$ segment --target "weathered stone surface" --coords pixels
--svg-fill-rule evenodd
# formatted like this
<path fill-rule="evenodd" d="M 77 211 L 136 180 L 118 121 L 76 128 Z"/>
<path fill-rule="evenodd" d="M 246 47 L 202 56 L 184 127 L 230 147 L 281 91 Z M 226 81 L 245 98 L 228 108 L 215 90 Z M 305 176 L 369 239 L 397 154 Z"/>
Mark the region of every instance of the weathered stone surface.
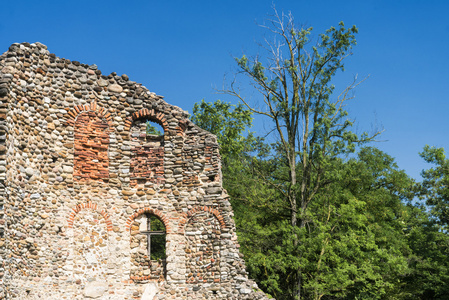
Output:
<path fill-rule="evenodd" d="M 0 299 L 108 299 L 112 300 L 151 299 L 266 299 L 265 295 L 257 290 L 255 283 L 247 278 L 244 262 L 240 254 L 230 203 L 220 180 L 220 158 L 216 138 L 188 121 L 188 113 L 170 104 L 141 85 L 115 73 L 106 76 L 94 65 L 87 65 L 52 55 L 43 44 L 13 44 L 0 59 L 0 257 L 7 258 L 0 267 Z M 160 124 L 162 133 L 150 132 L 146 122 Z M 4 274 L 9 274 L 7 280 L 3 280 Z"/>
<path fill-rule="evenodd" d="M 98 79 L 97 83 L 99 87 L 103 87 L 108 86 L 109 82 L 108 84 L 108 81 L 101 78 L 99 79 Z"/>
<path fill-rule="evenodd" d="M 108 89 L 109 91 L 117 93 L 121 93 L 123 90 L 123 89 L 120 85 L 116 84 L 113 84 L 109 86 Z"/>
<path fill-rule="evenodd" d="M 108 284 L 105 282 L 100 282 L 95 281 L 87 283 L 84 289 L 84 296 L 87 298 L 91 298 L 95 299 L 99 298 L 105 294 L 107 292 L 108 288 Z"/>
<path fill-rule="evenodd" d="M 141 300 L 153 300 L 159 289 L 156 283 L 154 282 L 149 282 L 145 287 L 145 289 L 142 295 Z"/>
<path fill-rule="evenodd" d="M 4 74 L 13 74 L 15 73 L 15 69 L 11 66 L 6 66 L 2 68 L 1 71 Z"/>

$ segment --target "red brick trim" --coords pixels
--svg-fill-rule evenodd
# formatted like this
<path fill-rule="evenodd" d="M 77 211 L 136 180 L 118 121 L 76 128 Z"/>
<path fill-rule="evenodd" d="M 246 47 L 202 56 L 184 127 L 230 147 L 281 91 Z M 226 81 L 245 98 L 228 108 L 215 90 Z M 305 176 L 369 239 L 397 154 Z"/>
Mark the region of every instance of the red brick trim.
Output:
<path fill-rule="evenodd" d="M 130 275 L 130 279 L 134 281 L 143 281 L 150 280 L 154 282 L 155 281 L 160 282 L 164 280 L 159 279 L 155 279 L 151 280 L 151 276 L 136 276 Z"/>
<path fill-rule="evenodd" d="M 148 213 L 155 215 L 161 219 L 164 224 L 167 235 L 173 232 L 170 225 L 169 226 L 168 217 L 165 215 L 160 211 L 156 209 L 148 208 L 143 208 L 138 210 L 134 213 L 134 214 L 130 216 L 126 222 L 126 229 L 130 231 L 131 225 L 136 217 L 143 214 Z"/>
<path fill-rule="evenodd" d="M 145 108 L 143 109 L 139 109 L 141 110 L 135 112 L 129 117 L 125 120 L 125 130 L 129 131 L 131 127 L 133 122 L 139 119 L 143 118 L 147 118 L 159 124 L 163 127 L 165 133 L 168 129 L 168 123 L 166 119 L 164 114 L 161 112 L 156 111 L 153 109 L 149 109 Z"/>
<path fill-rule="evenodd" d="M 184 135 L 185 130 L 187 129 L 187 125 L 188 121 L 187 119 L 182 119 L 184 120 L 179 121 L 179 125 L 180 126 L 176 127 L 177 133 L 179 135 Z"/>
<path fill-rule="evenodd" d="M 97 204 L 91 202 L 87 202 L 78 205 L 73 208 L 68 218 L 68 228 L 73 228 L 74 221 L 76 214 L 78 214 L 81 210 L 86 209 L 91 209 L 96 211 L 102 215 L 106 222 L 107 227 L 107 231 L 112 231 L 112 223 L 110 219 L 108 213 L 103 210 L 99 211 Z"/>
<path fill-rule="evenodd" d="M 138 210 L 132 215 L 127 219 L 126 226 L 125 226 L 127 230 L 130 230 L 132 224 L 135 218 L 143 214 L 148 213 L 155 215 L 161 219 L 164 224 L 167 235 L 168 234 L 172 233 L 172 231 L 171 226 L 170 226 L 168 221 L 168 217 L 166 216 L 160 211 L 156 209 L 147 208 L 143 208 Z M 151 276 L 138 276 L 130 275 L 130 279 L 134 281 L 140 281 L 151 280 Z M 161 282 L 161 279 L 156 280 Z"/>
<path fill-rule="evenodd" d="M 223 217 L 218 210 L 211 207 L 206 206 L 203 206 L 199 207 L 195 207 L 188 211 L 185 218 L 183 218 L 180 222 L 180 228 L 183 234 L 185 225 L 190 217 L 199 212 L 209 212 L 213 214 L 219 222 L 221 230 L 222 230 L 227 227 Z"/>
<path fill-rule="evenodd" d="M 101 118 L 106 120 L 110 128 L 111 126 L 112 128 L 112 117 L 110 113 L 105 109 L 101 107 L 98 107 L 96 101 L 94 101 L 89 104 L 83 105 L 78 105 L 76 106 L 68 112 L 67 123 L 67 125 L 74 126 L 76 119 L 78 115 L 84 112 L 90 111 L 94 111 Z"/>

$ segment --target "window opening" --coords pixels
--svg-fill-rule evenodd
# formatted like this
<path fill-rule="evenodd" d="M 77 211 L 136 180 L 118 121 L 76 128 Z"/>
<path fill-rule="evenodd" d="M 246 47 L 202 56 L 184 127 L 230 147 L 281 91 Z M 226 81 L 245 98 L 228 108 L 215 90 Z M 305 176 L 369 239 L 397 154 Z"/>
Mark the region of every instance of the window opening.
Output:
<path fill-rule="evenodd" d="M 156 260 L 165 259 L 165 227 L 161 221 L 157 217 L 153 215 L 146 215 L 146 222 L 142 222 L 145 226 L 144 229 L 139 232 L 147 237 L 147 253 L 148 257 L 152 260 Z"/>
<path fill-rule="evenodd" d="M 144 118 L 134 121 L 130 130 L 131 148 L 131 164 L 130 168 L 131 176 L 131 186 L 135 186 L 137 184 L 144 184 L 148 182 L 158 184 L 165 183 L 164 172 L 164 131 L 161 125 Z"/>
<path fill-rule="evenodd" d="M 160 136 L 164 134 L 164 131 L 161 125 L 157 124 L 148 120 L 146 122 L 146 135 L 147 137 L 151 135 L 152 136 Z"/>
<path fill-rule="evenodd" d="M 150 213 L 144 213 L 135 218 L 131 228 L 131 238 L 130 242 L 131 250 L 131 269 L 130 276 L 135 280 L 164 280 L 166 275 L 166 228 L 162 221 L 156 216 Z"/>

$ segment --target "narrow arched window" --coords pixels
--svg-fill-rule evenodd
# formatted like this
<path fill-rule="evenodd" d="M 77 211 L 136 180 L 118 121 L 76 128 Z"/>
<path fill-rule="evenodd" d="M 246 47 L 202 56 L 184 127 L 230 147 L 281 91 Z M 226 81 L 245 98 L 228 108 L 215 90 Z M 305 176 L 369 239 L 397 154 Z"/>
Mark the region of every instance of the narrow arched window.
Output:
<path fill-rule="evenodd" d="M 166 239 L 166 230 L 162 221 L 156 216 L 149 213 L 145 213 L 135 218 L 131 228 L 131 256 L 132 268 L 131 272 L 132 276 L 141 278 L 158 280 L 165 278 Z"/>
<path fill-rule="evenodd" d="M 131 185 L 144 184 L 148 181 L 157 184 L 164 183 L 164 133 L 163 129 L 160 125 L 145 118 L 134 120 L 130 130 L 131 150 L 131 164 L 130 168 L 131 174 Z"/>

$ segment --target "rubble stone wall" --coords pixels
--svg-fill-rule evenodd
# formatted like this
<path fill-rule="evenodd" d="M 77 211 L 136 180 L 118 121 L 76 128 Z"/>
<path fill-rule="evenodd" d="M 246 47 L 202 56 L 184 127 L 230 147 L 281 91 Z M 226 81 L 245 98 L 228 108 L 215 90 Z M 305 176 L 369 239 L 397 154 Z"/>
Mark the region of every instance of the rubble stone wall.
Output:
<path fill-rule="evenodd" d="M 222 188 L 219 151 L 215 136 L 197 127 L 189 120 L 186 112 L 165 102 L 162 97 L 150 92 L 140 84 L 132 81 L 125 75 L 103 75 L 96 65 L 88 65 L 58 57 L 40 43 L 13 44 L 0 58 L 0 298 L 17 299 L 188 299 L 266 299 L 255 283 L 247 278 L 244 262 L 239 251 L 232 210 L 226 191 Z M 160 124 L 165 132 L 160 136 L 146 135 L 144 127 L 147 120 Z M 166 243 L 156 251 L 165 251 L 165 257 L 156 261 L 150 255 L 153 240 Z M 151 229 L 150 215 L 161 221 L 158 230 Z"/>

